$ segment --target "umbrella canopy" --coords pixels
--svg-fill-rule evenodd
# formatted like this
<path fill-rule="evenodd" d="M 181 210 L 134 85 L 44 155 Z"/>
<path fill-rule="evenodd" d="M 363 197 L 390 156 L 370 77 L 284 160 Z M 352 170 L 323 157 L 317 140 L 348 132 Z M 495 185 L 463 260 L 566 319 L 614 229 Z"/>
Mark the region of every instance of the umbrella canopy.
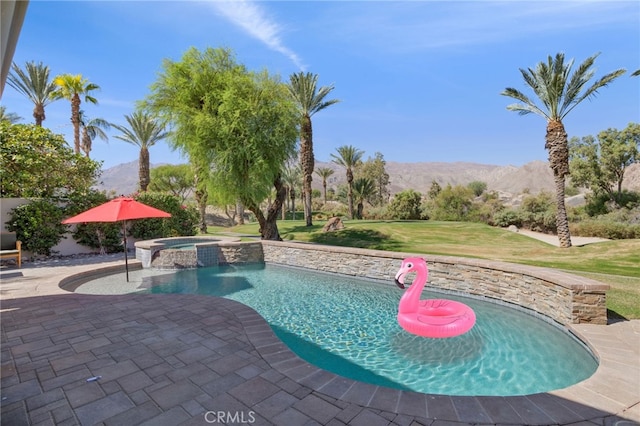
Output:
<path fill-rule="evenodd" d="M 171 214 L 139 202 L 129 197 L 119 197 L 63 221 L 61 222 L 65 224 L 95 222 L 114 222 L 123 221 L 123 241 L 125 257 L 126 280 L 129 281 L 127 251 L 126 224 L 126 220 L 149 218 L 164 218 L 171 217 Z"/>
<path fill-rule="evenodd" d="M 119 197 L 63 221 L 63 224 L 94 222 L 115 222 L 123 220 L 128 220 L 146 218 L 156 218 L 171 217 L 171 214 L 139 202 L 129 197 Z"/>

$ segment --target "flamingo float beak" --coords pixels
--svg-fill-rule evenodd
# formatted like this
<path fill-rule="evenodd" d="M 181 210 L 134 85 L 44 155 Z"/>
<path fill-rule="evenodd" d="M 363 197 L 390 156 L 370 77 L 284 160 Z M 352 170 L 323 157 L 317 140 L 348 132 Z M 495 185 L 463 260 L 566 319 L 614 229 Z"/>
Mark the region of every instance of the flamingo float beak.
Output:
<path fill-rule="evenodd" d="M 405 280 L 405 276 L 407 272 L 403 269 L 402 269 L 396 274 L 395 279 L 395 284 L 401 289 L 405 289 L 405 285 L 404 284 Z"/>

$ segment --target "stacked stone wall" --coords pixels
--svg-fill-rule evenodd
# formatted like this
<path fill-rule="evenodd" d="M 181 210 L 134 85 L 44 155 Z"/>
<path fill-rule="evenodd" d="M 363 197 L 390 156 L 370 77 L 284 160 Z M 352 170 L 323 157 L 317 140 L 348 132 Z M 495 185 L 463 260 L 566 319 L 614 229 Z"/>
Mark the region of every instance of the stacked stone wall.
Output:
<path fill-rule="evenodd" d="M 237 243 L 218 243 L 219 252 L 218 257 L 219 264 L 253 263 L 260 263 L 264 262 L 263 247 L 260 242 L 241 242 Z"/>
<path fill-rule="evenodd" d="M 484 260 L 380 251 L 299 243 L 262 241 L 264 262 L 374 279 L 392 282 L 404 257 L 418 256 L 426 258 L 430 270 L 429 286 L 437 290 L 473 295 L 506 302 L 537 312 L 562 324 L 581 323 L 606 324 L 606 292 L 610 286 L 594 280 L 544 268 Z"/>

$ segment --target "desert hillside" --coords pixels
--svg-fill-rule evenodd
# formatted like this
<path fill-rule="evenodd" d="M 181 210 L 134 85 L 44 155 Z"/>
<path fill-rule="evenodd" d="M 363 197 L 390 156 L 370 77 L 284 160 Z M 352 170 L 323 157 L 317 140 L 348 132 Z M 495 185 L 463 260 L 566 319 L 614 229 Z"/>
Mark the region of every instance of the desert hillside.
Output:
<path fill-rule="evenodd" d="M 543 190 L 554 192 L 554 186 L 552 173 L 546 162 L 534 161 L 521 166 L 503 166 L 461 162 L 444 163 L 440 162 L 406 163 L 388 162 L 386 168 L 390 176 L 390 191 L 394 194 L 406 189 L 413 189 L 422 193 L 427 193 L 434 180 L 442 186 L 450 185 L 465 185 L 474 181 L 486 182 L 488 189 L 515 196 L 524 192 L 537 193 Z M 95 187 L 100 190 L 112 191 L 118 194 L 130 194 L 136 190 L 138 179 L 138 162 L 134 161 L 104 170 L 101 176 L 101 183 Z M 640 192 L 640 164 L 634 164 L 625 171 L 624 188 Z M 345 170 L 341 167 L 332 163 L 317 162 L 315 167 L 327 167 L 336 171 L 329 179 L 328 186 L 333 187 L 346 183 Z M 321 189 L 321 179 L 314 174 L 313 188 Z"/>

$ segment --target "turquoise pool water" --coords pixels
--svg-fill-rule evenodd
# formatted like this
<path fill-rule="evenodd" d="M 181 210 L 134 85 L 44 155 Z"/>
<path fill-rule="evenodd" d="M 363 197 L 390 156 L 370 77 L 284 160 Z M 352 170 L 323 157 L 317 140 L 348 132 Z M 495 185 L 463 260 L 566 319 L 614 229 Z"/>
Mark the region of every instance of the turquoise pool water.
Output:
<path fill-rule="evenodd" d="M 569 386 L 592 376 L 598 364 L 590 353 L 575 339 L 551 324 L 518 310 L 474 299 L 424 292 L 421 298 L 447 298 L 461 301 L 475 310 L 477 321 L 473 329 L 464 335 L 446 339 L 432 339 L 415 336 L 404 331 L 396 321 L 398 303 L 403 291 L 390 282 L 389 285 L 347 277 L 268 265 L 247 265 L 203 268 L 177 271 L 173 274 L 144 277 L 142 293 L 185 293 L 219 296 L 235 300 L 252 307 L 264 317 L 278 336 L 299 356 L 311 363 L 340 375 L 369 383 L 425 393 L 456 395 L 518 395 L 549 391 Z"/>

